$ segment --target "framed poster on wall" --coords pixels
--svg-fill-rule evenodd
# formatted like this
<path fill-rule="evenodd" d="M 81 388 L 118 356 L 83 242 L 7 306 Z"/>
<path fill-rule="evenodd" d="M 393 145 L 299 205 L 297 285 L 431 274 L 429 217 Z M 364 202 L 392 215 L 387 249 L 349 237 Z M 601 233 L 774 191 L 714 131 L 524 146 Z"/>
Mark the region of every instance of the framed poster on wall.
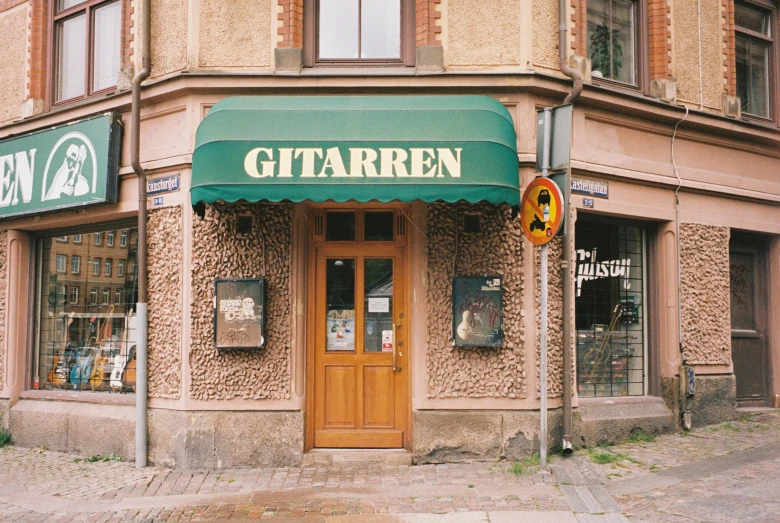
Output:
<path fill-rule="evenodd" d="M 260 349 L 265 347 L 265 279 L 215 279 L 214 341 L 216 349 Z"/>
<path fill-rule="evenodd" d="M 503 299 L 502 276 L 489 276 L 485 277 L 453 277 L 452 303 L 453 307 L 453 344 L 457 347 L 502 347 L 504 342 L 503 321 Z"/>

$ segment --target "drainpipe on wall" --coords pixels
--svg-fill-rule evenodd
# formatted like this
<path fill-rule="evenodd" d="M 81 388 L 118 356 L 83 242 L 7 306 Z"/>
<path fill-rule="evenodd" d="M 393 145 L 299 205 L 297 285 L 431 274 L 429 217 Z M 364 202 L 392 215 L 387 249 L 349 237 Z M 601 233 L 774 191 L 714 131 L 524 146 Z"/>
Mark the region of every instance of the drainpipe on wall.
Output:
<path fill-rule="evenodd" d="M 131 164 L 138 180 L 138 244 L 137 248 L 138 290 L 137 308 L 138 326 L 138 337 L 136 351 L 137 376 L 136 383 L 135 458 L 136 468 L 147 467 L 147 446 L 148 358 L 148 329 L 147 230 L 147 207 L 146 174 L 140 163 L 140 126 L 141 84 L 151 73 L 150 39 L 151 0 L 143 0 L 141 14 L 141 42 L 142 70 L 134 77 L 132 85 L 131 132 Z"/>
<path fill-rule="evenodd" d="M 562 305 L 564 310 L 562 325 L 563 345 L 562 349 L 563 363 L 563 385 L 562 389 L 563 401 L 563 436 L 562 447 L 564 455 L 572 454 L 572 361 L 571 338 L 572 327 L 571 322 L 572 301 L 571 282 L 571 236 L 575 232 L 570 218 L 571 214 L 569 210 L 568 236 L 564 237 L 562 252 Z M 560 69 L 562 73 L 573 80 L 573 88 L 564 100 L 564 104 L 573 103 L 579 96 L 583 88 L 583 79 L 580 73 L 568 65 L 567 41 L 566 0 L 559 0 L 559 37 Z M 564 202 L 570 202 L 570 187 L 566 186 Z"/>

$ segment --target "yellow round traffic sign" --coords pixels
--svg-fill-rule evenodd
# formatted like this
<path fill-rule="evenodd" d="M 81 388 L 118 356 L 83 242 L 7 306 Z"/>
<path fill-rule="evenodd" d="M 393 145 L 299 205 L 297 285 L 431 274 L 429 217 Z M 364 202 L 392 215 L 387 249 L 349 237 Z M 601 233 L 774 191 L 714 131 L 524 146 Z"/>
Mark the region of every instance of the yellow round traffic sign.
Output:
<path fill-rule="evenodd" d="M 520 210 L 522 230 L 530 242 L 535 245 L 543 245 L 549 242 L 558 232 L 562 222 L 564 211 L 562 193 L 556 184 L 548 178 L 536 178 L 527 187 L 522 197 Z"/>

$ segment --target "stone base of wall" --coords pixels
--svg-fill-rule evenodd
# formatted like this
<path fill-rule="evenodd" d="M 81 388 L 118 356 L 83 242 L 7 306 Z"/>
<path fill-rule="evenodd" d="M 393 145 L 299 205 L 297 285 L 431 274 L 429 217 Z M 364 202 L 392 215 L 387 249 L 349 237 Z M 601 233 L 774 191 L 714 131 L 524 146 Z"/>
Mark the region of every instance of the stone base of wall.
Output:
<path fill-rule="evenodd" d="M 445 410 L 429 411 L 413 411 L 412 437 L 413 445 L 413 460 L 415 464 L 474 461 L 496 461 L 502 459 L 514 460 L 528 458 L 539 451 L 539 433 L 540 415 L 538 411 L 451 411 Z M 548 422 L 548 448 L 553 449 L 560 446 L 562 434 L 562 413 L 559 409 L 549 411 Z"/>
<path fill-rule="evenodd" d="M 238 467 L 291 466 L 300 466 L 302 462 L 304 439 L 304 418 L 302 412 L 285 412 L 177 411 L 155 409 L 149 411 L 149 461 L 155 465 L 183 469 L 214 469 Z"/>
<path fill-rule="evenodd" d="M 695 379 L 695 393 L 691 405 L 693 427 L 698 427 L 730 421 L 737 418 L 736 403 L 736 383 L 734 375 L 697 375 Z M 666 403 L 675 413 L 676 428 L 680 428 L 679 377 L 662 378 L 663 396 Z"/>
<path fill-rule="evenodd" d="M 112 453 L 119 456 L 126 461 L 133 461 L 135 457 L 135 407 L 127 405 L 102 405 L 61 401 L 21 400 L 10 409 L 9 426 L 14 443 L 23 447 L 45 447 L 49 450 L 74 453 L 85 456 L 103 455 Z"/>
<path fill-rule="evenodd" d="M 661 398 L 646 397 L 639 398 L 635 401 L 625 401 L 615 400 L 609 403 L 599 400 L 580 400 L 578 411 L 581 424 L 578 432 L 576 425 L 573 439 L 581 446 L 592 447 L 604 443 L 618 443 L 627 439 L 633 432 L 640 431 L 652 434 L 659 434 L 674 431 L 676 414 L 667 406 Z"/>
<path fill-rule="evenodd" d="M 8 400 L 0 399 L 0 429 L 7 430 L 9 422 L 9 409 L 10 401 Z"/>

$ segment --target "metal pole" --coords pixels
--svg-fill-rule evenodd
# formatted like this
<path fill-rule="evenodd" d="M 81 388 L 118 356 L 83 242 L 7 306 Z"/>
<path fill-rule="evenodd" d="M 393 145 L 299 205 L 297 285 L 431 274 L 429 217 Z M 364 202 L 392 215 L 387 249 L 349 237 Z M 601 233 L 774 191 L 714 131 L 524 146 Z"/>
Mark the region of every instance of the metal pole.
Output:
<path fill-rule="evenodd" d="M 138 323 L 138 336 L 136 352 L 136 389 L 135 460 L 137 468 L 147 467 L 148 430 L 147 425 L 147 380 L 148 376 L 147 355 L 148 334 L 147 329 L 148 308 L 147 289 L 147 207 L 146 174 L 140 162 L 140 124 L 141 84 L 149 75 L 151 71 L 150 40 L 151 0 L 143 0 L 141 29 L 142 59 L 142 70 L 134 77 L 132 85 L 131 130 L 131 163 L 138 179 L 138 215 L 137 276 L 138 295 L 136 308 Z"/>
<path fill-rule="evenodd" d="M 540 468 L 544 471 L 547 467 L 547 343 L 548 319 L 547 303 L 548 299 L 548 247 L 545 243 L 541 248 L 540 279 L 540 304 L 541 310 L 540 333 L 540 435 Z M 552 127 L 552 108 L 544 108 L 544 115 L 545 123 L 544 127 L 543 148 L 542 175 L 545 178 L 549 177 Z"/>

